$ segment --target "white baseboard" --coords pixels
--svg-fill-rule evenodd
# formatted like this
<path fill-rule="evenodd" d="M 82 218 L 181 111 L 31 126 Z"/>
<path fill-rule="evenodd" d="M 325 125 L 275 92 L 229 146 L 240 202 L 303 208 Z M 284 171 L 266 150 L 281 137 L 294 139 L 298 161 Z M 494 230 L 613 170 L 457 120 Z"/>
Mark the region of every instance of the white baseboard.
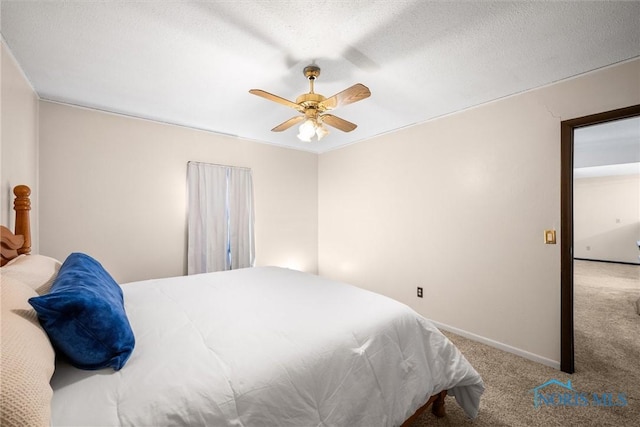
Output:
<path fill-rule="evenodd" d="M 527 351 L 510 346 L 500 342 L 495 341 L 485 337 L 481 336 L 435 321 L 431 320 L 438 328 L 447 331 L 454 333 L 468 339 L 479 342 L 504 351 L 517 355 L 529 360 L 560 370 L 560 363 L 558 362 Z"/>

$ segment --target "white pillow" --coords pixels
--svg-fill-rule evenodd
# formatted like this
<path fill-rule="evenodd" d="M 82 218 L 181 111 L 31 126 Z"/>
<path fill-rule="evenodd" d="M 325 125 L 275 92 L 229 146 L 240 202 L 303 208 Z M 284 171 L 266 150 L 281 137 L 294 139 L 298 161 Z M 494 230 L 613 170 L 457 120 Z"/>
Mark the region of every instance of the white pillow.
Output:
<path fill-rule="evenodd" d="M 0 279 L 1 324 L 0 331 L 2 338 L 0 342 L 0 387 L 2 391 L 0 399 L 0 423 L 3 427 L 50 426 L 50 409 L 53 392 L 50 383 L 55 367 L 55 353 L 46 333 L 40 325 L 35 311 L 28 302 L 29 298 L 37 296 L 35 291 L 19 281 L 2 275 Z"/>
<path fill-rule="evenodd" d="M 18 280 L 32 288 L 40 295 L 48 293 L 53 282 L 57 275 L 61 265 L 61 261 L 42 255 L 33 254 L 31 255 L 21 255 L 12 260 L 0 269 L 0 273 L 4 277 L 9 277 Z"/>

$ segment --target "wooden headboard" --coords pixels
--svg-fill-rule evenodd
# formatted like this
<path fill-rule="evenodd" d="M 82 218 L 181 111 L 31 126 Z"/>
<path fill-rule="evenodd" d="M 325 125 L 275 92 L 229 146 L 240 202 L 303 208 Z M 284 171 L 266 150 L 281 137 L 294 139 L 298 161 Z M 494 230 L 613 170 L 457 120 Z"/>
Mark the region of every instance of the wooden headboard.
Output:
<path fill-rule="evenodd" d="M 31 208 L 31 204 L 30 197 L 31 191 L 29 187 L 25 185 L 18 185 L 13 190 L 15 197 L 14 201 L 15 219 L 15 232 L 13 233 L 6 227 L 0 225 L 0 266 L 2 266 L 12 259 L 22 254 L 29 254 L 31 250 L 31 236 L 29 212 Z"/>

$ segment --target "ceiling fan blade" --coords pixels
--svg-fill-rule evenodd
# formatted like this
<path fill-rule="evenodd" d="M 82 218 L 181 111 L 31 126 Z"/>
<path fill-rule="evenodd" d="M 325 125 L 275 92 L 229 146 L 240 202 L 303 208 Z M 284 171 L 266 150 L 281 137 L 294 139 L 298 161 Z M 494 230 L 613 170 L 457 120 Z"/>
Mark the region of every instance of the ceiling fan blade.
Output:
<path fill-rule="evenodd" d="M 358 126 L 355 124 L 350 122 L 330 114 L 325 114 L 321 116 L 322 122 L 338 129 L 345 132 L 349 132 L 355 129 Z"/>
<path fill-rule="evenodd" d="M 320 106 L 329 110 L 356 102 L 369 97 L 371 94 L 370 90 L 362 84 L 358 83 L 328 98 L 320 103 Z"/>
<path fill-rule="evenodd" d="M 256 95 L 275 102 L 288 107 L 295 109 L 299 111 L 304 111 L 303 107 L 293 102 L 286 99 L 270 93 L 259 89 L 251 89 L 249 92 L 252 94 Z"/>
<path fill-rule="evenodd" d="M 286 130 L 296 124 L 304 120 L 306 116 L 298 116 L 291 118 L 275 127 L 271 130 L 274 132 L 280 132 Z"/>

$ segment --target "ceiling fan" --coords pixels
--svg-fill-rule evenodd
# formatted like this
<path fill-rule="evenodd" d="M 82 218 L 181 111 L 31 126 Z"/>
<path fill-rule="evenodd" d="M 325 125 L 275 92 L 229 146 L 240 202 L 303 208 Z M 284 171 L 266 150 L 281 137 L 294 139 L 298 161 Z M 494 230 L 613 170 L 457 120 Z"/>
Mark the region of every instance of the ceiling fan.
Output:
<path fill-rule="evenodd" d="M 303 72 L 309 81 L 310 89 L 308 93 L 299 96 L 294 102 L 262 90 L 252 89 L 248 92 L 299 111 L 302 115 L 296 116 L 274 127 L 271 131 L 278 132 L 283 131 L 298 123 L 303 122 L 299 129 L 298 138 L 309 143 L 313 137 L 317 135 L 318 141 L 329 133 L 324 124 L 328 125 L 345 132 L 349 132 L 355 129 L 357 125 L 326 112 L 364 99 L 371 95 L 370 89 L 359 83 L 352 86 L 328 98 L 314 92 L 314 81 L 320 74 L 320 68 L 313 64 L 304 68 Z"/>

